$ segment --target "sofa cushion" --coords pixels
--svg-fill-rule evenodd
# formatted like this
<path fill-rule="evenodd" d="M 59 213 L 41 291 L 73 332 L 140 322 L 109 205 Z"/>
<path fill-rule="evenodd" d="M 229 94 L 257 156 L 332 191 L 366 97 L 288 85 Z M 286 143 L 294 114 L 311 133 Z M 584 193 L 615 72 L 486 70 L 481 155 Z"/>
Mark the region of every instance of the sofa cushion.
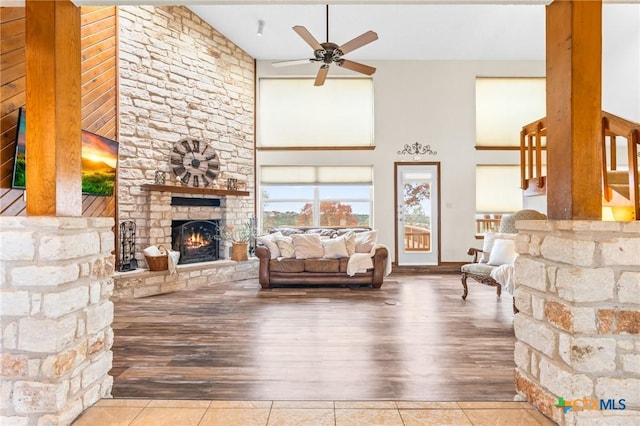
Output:
<path fill-rule="evenodd" d="M 340 263 L 339 272 L 344 273 L 346 273 L 349 260 L 348 256 L 347 258 L 342 258 L 338 259 Z"/>
<path fill-rule="evenodd" d="M 377 230 L 369 231 L 356 233 L 356 244 L 355 251 L 358 253 L 370 253 L 377 241 Z"/>
<path fill-rule="evenodd" d="M 301 259 L 279 258 L 280 259 L 271 260 L 269 263 L 269 270 L 272 272 L 278 272 L 295 273 L 304 272 L 305 268 L 305 261 Z"/>
<path fill-rule="evenodd" d="M 337 259 L 304 259 L 304 269 L 306 272 L 325 273 L 336 273 L 340 271 L 340 261 Z"/>
<path fill-rule="evenodd" d="M 481 275 L 486 275 L 488 276 L 491 272 L 496 267 L 485 263 L 472 263 L 470 264 L 466 264 L 462 266 L 461 270 L 463 272 Z"/>
<path fill-rule="evenodd" d="M 510 239 L 496 239 L 493 246 L 488 263 L 489 265 L 498 266 L 505 264 L 513 264 L 517 255 L 515 245 L 515 241 Z"/>
<path fill-rule="evenodd" d="M 357 233 L 362 232 L 366 232 L 372 230 L 369 228 L 341 228 L 336 230 L 337 236 L 339 236 L 347 233 L 348 232 L 353 232 Z"/>
<path fill-rule="evenodd" d="M 271 259 L 274 259 L 280 256 L 280 251 L 278 247 L 276 242 L 276 238 L 283 237 L 283 235 L 279 232 L 275 232 L 277 233 L 273 233 L 257 237 L 257 242 L 265 246 L 269 249 Z"/>
<path fill-rule="evenodd" d="M 291 237 L 293 241 L 294 250 L 296 259 L 321 258 L 324 256 L 324 251 L 320 237 L 318 234 L 293 234 Z"/>
<path fill-rule="evenodd" d="M 280 256 L 287 258 L 295 258 L 295 253 L 292 238 L 284 236 L 286 237 L 276 237 L 275 240 L 276 243 L 280 252 Z"/>
<path fill-rule="evenodd" d="M 489 260 L 491 251 L 496 240 L 497 239 L 516 239 L 517 234 L 500 233 L 492 232 L 491 231 L 484 234 L 483 248 L 482 251 L 483 251 L 482 255 L 478 261 L 481 263 L 487 263 Z"/>
<path fill-rule="evenodd" d="M 322 240 L 322 244 L 324 253 L 324 258 L 336 259 L 338 258 L 349 257 L 349 256 L 345 242 L 345 238 L 341 237 L 326 240 Z"/>
<path fill-rule="evenodd" d="M 313 228 L 315 229 L 310 229 L 305 231 L 306 234 L 317 234 L 321 237 L 326 237 L 333 238 L 336 234 L 336 230 L 331 228 Z"/>
<path fill-rule="evenodd" d="M 337 238 L 344 238 L 345 244 L 347 251 L 348 256 L 349 256 L 353 255 L 356 251 L 356 233 L 353 231 L 348 231 L 348 232 L 344 234 Z"/>
<path fill-rule="evenodd" d="M 272 233 L 279 232 L 283 235 L 286 236 L 290 236 L 294 234 L 300 234 L 304 233 L 304 230 L 297 228 L 276 228 L 271 231 Z"/>

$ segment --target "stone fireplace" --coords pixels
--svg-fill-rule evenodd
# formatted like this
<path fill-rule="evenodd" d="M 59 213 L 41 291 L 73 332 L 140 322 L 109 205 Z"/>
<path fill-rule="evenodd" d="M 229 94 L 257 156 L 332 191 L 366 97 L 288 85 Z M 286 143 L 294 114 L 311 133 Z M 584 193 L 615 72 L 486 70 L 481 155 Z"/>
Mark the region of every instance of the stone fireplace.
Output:
<path fill-rule="evenodd" d="M 115 274 L 114 300 L 122 300 L 160 294 L 187 288 L 195 288 L 227 281 L 233 281 L 256 277 L 258 272 L 258 259 L 252 258 L 247 261 L 237 262 L 227 259 L 219 241 L 216 237 L 221 226 L 241 221 L 245 215 L 241 206 L 247 201 L 249 193 L 245 191 L 231 191 L 220 189 L 198 189 L 182 186 L 145 184 L 140 187 L 146 201 L 143 205 L 147 217 L 137 229 L 140 236 L 136 244 L 139 269 L 134 271 Z M 148 271 L 141 250 L 151 245 L 171 247 L 181 253 L 176 273 L 171 274 L 167 271 Z"/>
<path fill-rule="evenodd" d="M 203 262 L 214 261 L 219 259 L 219 220 L 172 220 L 172 249 L 181 253 L 178 264 L 185 264 Z"/>

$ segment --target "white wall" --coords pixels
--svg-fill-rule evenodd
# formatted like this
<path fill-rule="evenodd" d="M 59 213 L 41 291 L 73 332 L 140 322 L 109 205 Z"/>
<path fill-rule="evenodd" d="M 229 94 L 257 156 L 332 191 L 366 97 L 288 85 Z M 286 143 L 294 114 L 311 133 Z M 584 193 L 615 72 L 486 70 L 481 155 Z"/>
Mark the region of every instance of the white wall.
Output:
<path fill-rule="evenodd" d="M 604 4 L 603 9 L 603 64 L 602 107 L 605 111 L 636 122 L 640 122 L 640 4 Z"/>
<path fill-rule="evenodd" d="M 545 61 L 510 62 L 361 61 L 377 67 L 374 77 L 375 97 L 375 151 L 265 152 L 257 151 L 257 164 L 374 164 L 374 225 L 379 231 L 380 242 L 394 248 L 394 190 L 393 162 L 414 161 L 413 157 L 396 154 L 406 144 L 421 142 L 439 153 L 435 156 L 422 156 L 421 161 L 441 161 L 441 258 L 443 262 L 468 260 L 466 253 L 467 247 L 479 245 L 475 237 L 475 164 L 519 164 L 519 157 L 515 152 L 475 151 L 475 88 L 474 81 L 476 76 L 545 76 Z M 603 109 L 611 113 L 640 122 L 640 4 L 606 4 L 603 8 Z M 318 68 L 314 64 L 282 68 L 273 68 L 270 61 L 257 61 L 257 78 L 280 75 L 313 77 Z M 329 76 L 356 74 L 333 66 Z M 536 200 L 528 200 L 531 207 L 543 209 L 546 203 Z"/>
<path fill-rule="evenodd" d="M 518 152 L 475 151 L 475 76 L 544 76 L 544 62 L 447 62 L 405 61 L 365 61 L 378 69 L 374 77 L 375 107 L 375 151 L 315 151 L 269 152 L 257 151 L 257 164 L 365 164 L 374 166 L 374 227 L 379 230 L 379 240 L 390 248 L 394 248 L 394 162 L 416 161 L 414 156 L 397 154 L 405 145 L 417 142 L 430 146 L 438 155 L 423 155 L 419 161 L 441 162 L 441 262 L 468 260 L 467 248 L 479 245 L 475 237 L 475 164 L 519 164 Z M 257 67 L 258 78 L 278 75 L 312 76 L 318 68 L 314 64 L 284 68 L 273 68 L 269 61 L 259 61 Z M 332 66 L 329 76 L 355 74 Z"/>

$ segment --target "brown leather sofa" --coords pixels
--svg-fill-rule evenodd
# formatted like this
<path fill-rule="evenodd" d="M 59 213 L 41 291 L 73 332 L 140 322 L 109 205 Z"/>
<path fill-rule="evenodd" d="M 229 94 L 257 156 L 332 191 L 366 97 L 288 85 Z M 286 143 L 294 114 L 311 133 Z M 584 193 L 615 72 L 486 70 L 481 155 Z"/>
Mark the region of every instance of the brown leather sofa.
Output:
<path fill-rule="evenodd" d="M 336 259 L 315 258 L 309 259 L 281 258 L 272 259 L 268 246 L 259 245 L 255 248 L 255 253 L 259 260 L 259 282 L 262 288 L 267 289 L 274 285 L 370 285 L 374 288 L 380 288 L 383 283 L 385 264 L 388 254 L 387 249 L 382 247 L 377 248 L 373 257 L 373 268 L 368 270 L 364 273 L 358 273 L 352 276 L 347 275 L 348 257 Z M 297 229 L 293 232 L 286 230 L 283 234 L 314 232 L 312 230 Z M 322 234 L 331 236 L 331 230 L 323 229 Z M 341 230 L 333 230 L 334 235 L 347 231 Z"/>

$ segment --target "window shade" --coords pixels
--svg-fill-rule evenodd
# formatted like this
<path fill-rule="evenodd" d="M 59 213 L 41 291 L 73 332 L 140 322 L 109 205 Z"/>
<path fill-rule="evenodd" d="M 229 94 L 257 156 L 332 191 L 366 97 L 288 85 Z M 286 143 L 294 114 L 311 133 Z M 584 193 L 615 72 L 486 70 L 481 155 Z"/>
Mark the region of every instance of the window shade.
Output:
<path fill-rule="evenodd" d="M 509 166 L 476 166 L 476 213 L 503 213 L 519 211 L 522 207 L 522 199 L 523 195 L 520 186 L 520 167 L 515 165 Z"/>
<path fill-rule="evenodd" d="M 546 78 L 476 78 L 476 146 L 520 146 L 520 132 L 523 126 L 546 116 Z"/>
<path fill-rule="evenodd" d="M 328 184 L 332 183 L 349 184 L 371 184 L 372 180 L 373 170 L 372 166 L 261 166 L 261 184 Z"/>
<path fill-rule="evenodd" d="M 304 78 L 264 78 L 259 81 L 258 132 L 258 146 L 267 147 L 373 146 L 373 84 L 371 79 L 351 78 L 329 78 L 323 87 L 313 86 L 314 79 Z"/>

